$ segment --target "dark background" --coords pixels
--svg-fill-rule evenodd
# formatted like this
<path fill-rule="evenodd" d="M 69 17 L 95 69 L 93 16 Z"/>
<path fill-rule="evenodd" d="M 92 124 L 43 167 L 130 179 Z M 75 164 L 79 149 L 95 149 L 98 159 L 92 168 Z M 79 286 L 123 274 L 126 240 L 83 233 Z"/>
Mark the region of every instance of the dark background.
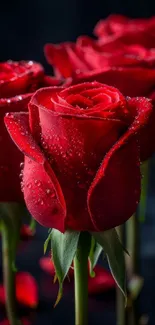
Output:
<path fill-rule="evenodd" d="M 75 40 L 77 36 L 84 34 L 91 35 L 94 27 L 98 20 L 107 16 L 112 13 L 117 13 L 126 15 L 132 17 L 148 17 L 155 14 L 155 4 L 154 0 L 126 0 L 128 1 L 120 0 L 53 0 L 29 0 L 25 1 L 19 0 L 8 0 L 10 1 L 1 0 L 0 9 L 0 42 L 1 46 L 0 53 L 0 60 L 12 59 L 13 60 L 29 59 L 39 61 L 45 65 L 45 61 L 43 53 L 43 47 L 46 42 L 51 42 L 55 43 L 68 40 Z"/>
<path fill-rule="evenodd" d="M 50 73 L 50 67 L 46 64 L 43 52 L 43 45 L 47 42 L 51 42 L 56 43 L 61 41 L 74 40 L 81 34 L 92 35 L 93 28 L 98 20 L 107 16 L 112 13 L 124 14 L 130 17 L 148 17 L 155 14 L 155 3 L 150 0 L 131 0 L 127 2 L 123 0 L 94 0 L 65 0 L 61 1 L 39 0 L 15 1 L 2 1 L 0 5 L 0 62 L 8 59 L 17 60 L 22 60 L 26 59 L 40 61 Z M 48 232 L 44 229 L 38 226 L 37 234 L 32 242 L 25 244 L 23 249 L 18 255 L 17 264 L 19 270 L 30 271 L 36 278 L 39 284 L 40 302 L 37 312 L 32 312 L 33 325 L 54 324 L 60 325 L 65 324 L 70 325 L 74 325 L 74 302 L 73 289 L 66 289 L 64 297 L 62 301 L 54 311 L 53 306 L 56 297 L 57 287 L 52 285 L 52 279 L 41 271 L 38 264 L 39 257 L 43 256 L 43 242 Z M 149 314 L 149 325 L 155 325 L 155 223 L 155 201 L 154 197 L 155 189 L 155 178 L 154 169 L 155 161 L 152 160 L 150 172 L 150 180 L 146 221 L 141 227 L 141 263 L 140 261 L 141 274 L 145 279 L 144 287 L 139 302 L 140 314 Z M 115 292 L 89 298 L 89 325 L 116 325 L 115 316 Z M 4 316 L 4 310 L 0 308 L 0 318 Z M 29 314 L 29 311 L 21 311 L 25 314 Z"/>

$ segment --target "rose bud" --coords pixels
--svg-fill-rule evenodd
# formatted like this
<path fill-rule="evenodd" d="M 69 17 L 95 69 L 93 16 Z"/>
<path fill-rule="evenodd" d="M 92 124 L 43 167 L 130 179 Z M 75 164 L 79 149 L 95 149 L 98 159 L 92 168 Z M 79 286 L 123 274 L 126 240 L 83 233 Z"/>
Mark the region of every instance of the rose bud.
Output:
<path fill-rule="evenodd" d="M 98 232 L 113 228 L 127 221 L 135 211 L 140 198 L 141 177 L 140 172 L 140 153 L 139 146 L 141 146 L 141 154 L 146 156 L 150 139 L 145 127 L 151 118 L 152 108 L 150 101 L 144 98 L 125 98 L 117 89 L 97 82 L 79 84 L 65 89 L 58 87 L 43 88 L 37 91 L 32 98 L 29 105 L 29 113 L 10 113 L 5 118 L 5 122 L 11 137 L 25 156 L 22 188 L 26 204 L 33 217 L 44 226 L 57 229 L 63 233 L 67 229 L 79 231 L 94 231 Z M 141 129 L 146 131 L 144 140 L 147 145 L 143 146 L 140 136 Z"/>

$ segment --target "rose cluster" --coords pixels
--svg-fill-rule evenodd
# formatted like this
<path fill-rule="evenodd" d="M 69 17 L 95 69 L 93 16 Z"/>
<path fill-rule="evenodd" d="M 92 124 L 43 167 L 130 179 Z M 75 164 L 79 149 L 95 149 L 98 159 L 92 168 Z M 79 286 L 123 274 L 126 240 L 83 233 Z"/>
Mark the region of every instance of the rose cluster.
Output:
<path fill-rule="evenodd" d="M 112 228 L 125 222 L 135 211 L 140 198 L 141 185 L 140 162 L 150 158 L 155 149 L 155 47 L 155 18 L 133 20 L 117 15 L 113 15 L 99 22 L 94 29 L 95 38 L 84 36 L 79 37 L 75 43 L 67 42 L 56 45 L 50 44 L 45 45 L 45 55 L 54 72 L 54 77 L 46 76 L 41 65 L 33 62 L 8 62 L 0 64 L 0 96 L 1 118 L 0 140 L 1 144 L 0 169 L 0 201 L 25 201 L 28 209 L 33 217 L 43 225 L 64 232 L 68 229 L 82 231 L 93 231 L 98 232 Z M 7 129 L 15 143 L 11 141 Z M 22 181 L 19 176 L 21 172 Z"/>

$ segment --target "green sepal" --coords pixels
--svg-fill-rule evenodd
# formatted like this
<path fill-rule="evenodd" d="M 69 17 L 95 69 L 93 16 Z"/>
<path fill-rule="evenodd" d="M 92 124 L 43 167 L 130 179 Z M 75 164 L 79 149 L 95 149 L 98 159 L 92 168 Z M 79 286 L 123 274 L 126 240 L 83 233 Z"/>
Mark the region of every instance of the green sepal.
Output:
<path fill-rule="evenodd" d="M 44 243 L 44 255 L 46 252 L 51 239 L 52 232 L 51 228 L 47 238 Z"/>
<path fill-rule="evenodd" d="M 31 216 L 31 220 L 29 226 L 29 227 L 33 234 L 35 234 L 36 230 L 36 220 L 32 217 Z"/>
<path fill-rule="evenodd" d="M 104 251 L 107 256 L 109 266 L 112 274 L 118 286 L 124 295 L 126 300 L 127 299 L 126 290 L 126 279 L 125 262 L 124 251 L 121 243 L 115 228 L 102 232 L 93 232 L 92 234 L 96 240 L 102 247 Z"/>
<path fill-rule="evenodd" d="M 123 249 L 126 254 L 130 257 L 130 255 L 128 251 L 124 245 L 123 244 L 120 237 L 120 230 L 119 229 L 120 227 L 119 226 L 115 228 L 116 231 L 118 235 L 119 241 L 120 239 L 120 244 L 121 244 Z"/>
<path fill-rule="evenodd" d="M 89 255 L 89 272 L 91 277 L 95 277 L 95 272 L 93 270 L 96 265 L 101 253 L 103 250 L 102 246 L 97 242 L 95 240 L 93 236 L 91 238 L 91 247 Z"/>
<path fill-rule="evenodd" d="M 78 243 L 80 234 L 80 232 L 72 231 L 67 231 L 63 234 L 57 230 L 53 229 L 51 235 L 51 241 L 52 257 L 55 268 L 57 279 L 58 277 L 59 285 L 59 290 L 57 298 L 55 303 L 55 307 L 57 305 L 61 298 L 63 293 L 63 282 L 65 278 L 66 277 L 75 255 L 77 250 Z"/>

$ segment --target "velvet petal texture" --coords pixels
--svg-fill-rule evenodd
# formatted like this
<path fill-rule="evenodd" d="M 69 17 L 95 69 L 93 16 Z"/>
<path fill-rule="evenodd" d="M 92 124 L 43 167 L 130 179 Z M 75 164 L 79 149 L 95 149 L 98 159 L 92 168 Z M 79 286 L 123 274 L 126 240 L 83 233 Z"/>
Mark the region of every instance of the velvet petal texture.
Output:
<path fill-rule="evenodd" d="M 110 41 L 118 40 L 118 39 L 126 43 L 130 43 L 141 44 L 145 46 L 146 47 L 153 47 L 153 46 L 155 39 L 155 17 L 152 17 L 148 19 L 131 19 L 122 15 L 110 15 L 109 17 L 103 20 L 100 20 L 95 27 L 94 32 L 95 35 L 101 39 L 102 43 L 102 44 L 112 42 Z"/>
<path fill-rule="evenodd" d="M 8 62 L 0 63 L 0 98 L 9 98 L 13 97 L 17 95 L 21 95 L 26 93 L 30 93 L 36 90 L 38 87 L 42 82 L 44 74 L 44 71 L 41 65 L 32 61 L 21 61 L 17 62 L 9 61 Z"/>
<path fill-rule="evenodd" d="M 106 69 L 101 69 L 98 71 L 91 71 L 88 73 L 82 73 L 76 76 L 76 78 L 70 78 L 68 82 L 72 85 L 81 82 L 90 82 L 95 80 L 99 82 L 105 83 L 109 85 L 111 85 L 117 88 L 126 96 L 136 97 L 137 96 L 145 96 L 149 97 L 151 94 L 155 86 L 155 70 L 141 67 L 125 67 L 115 68 L 110 67 L 105 70 Z"/>
<path fill-rule="evenodd" d="M 50 223 L 51 213 L 55 219 L 54 224 L 53 222 L 54 227 L 64 231 L 64 223 L 62 223 L 62 219 L 64 219 L 65 215 L 65 211 L 66 207 L 61 188 L 57 179 L 49 164 L 40 148 L 35 141 L 30 132 L 28 121 L 28 114 L 20 113 L 15 114 L 11 114 L 6 117 L 8 130 L 16 143 L 25 155 L 25 164 L 23 172 L 24 178 L 22 185 L 22 189 L 24 192 L 24 197 L 28 207 L 34 217 L 39 214 L 39 222 L 44 225 L 44 217 L 46 214 L 46 226 L 50 227 Z"/>
<path fill-rule="evenodd" d="M 101 231 L 115 227 L 123 223 L 135 212 L 140 196 L 140 154 L 139 149 L 142 129 L 144 138 L 149 142 L 151 137 L 147 132 L 147 126 L 152 113 L 152 107 L 150 102 L 145 98 L 127 99 L 115 88 L 96 82 L 75 85 L 65 89 L 57 87 L 45 88 L 41 89 L 33 96 L 29 105 L 29 124 L 27 114 L 11 114 L 4 119 L 9 132 L 16 144 L 25 155 L 25 162 L 23 174 L 23 189 L 25 201 L 30 212 L 40 223 L 51 228 L 55 228 L 63 232 L 67 229 L 83 231 Z"/>

